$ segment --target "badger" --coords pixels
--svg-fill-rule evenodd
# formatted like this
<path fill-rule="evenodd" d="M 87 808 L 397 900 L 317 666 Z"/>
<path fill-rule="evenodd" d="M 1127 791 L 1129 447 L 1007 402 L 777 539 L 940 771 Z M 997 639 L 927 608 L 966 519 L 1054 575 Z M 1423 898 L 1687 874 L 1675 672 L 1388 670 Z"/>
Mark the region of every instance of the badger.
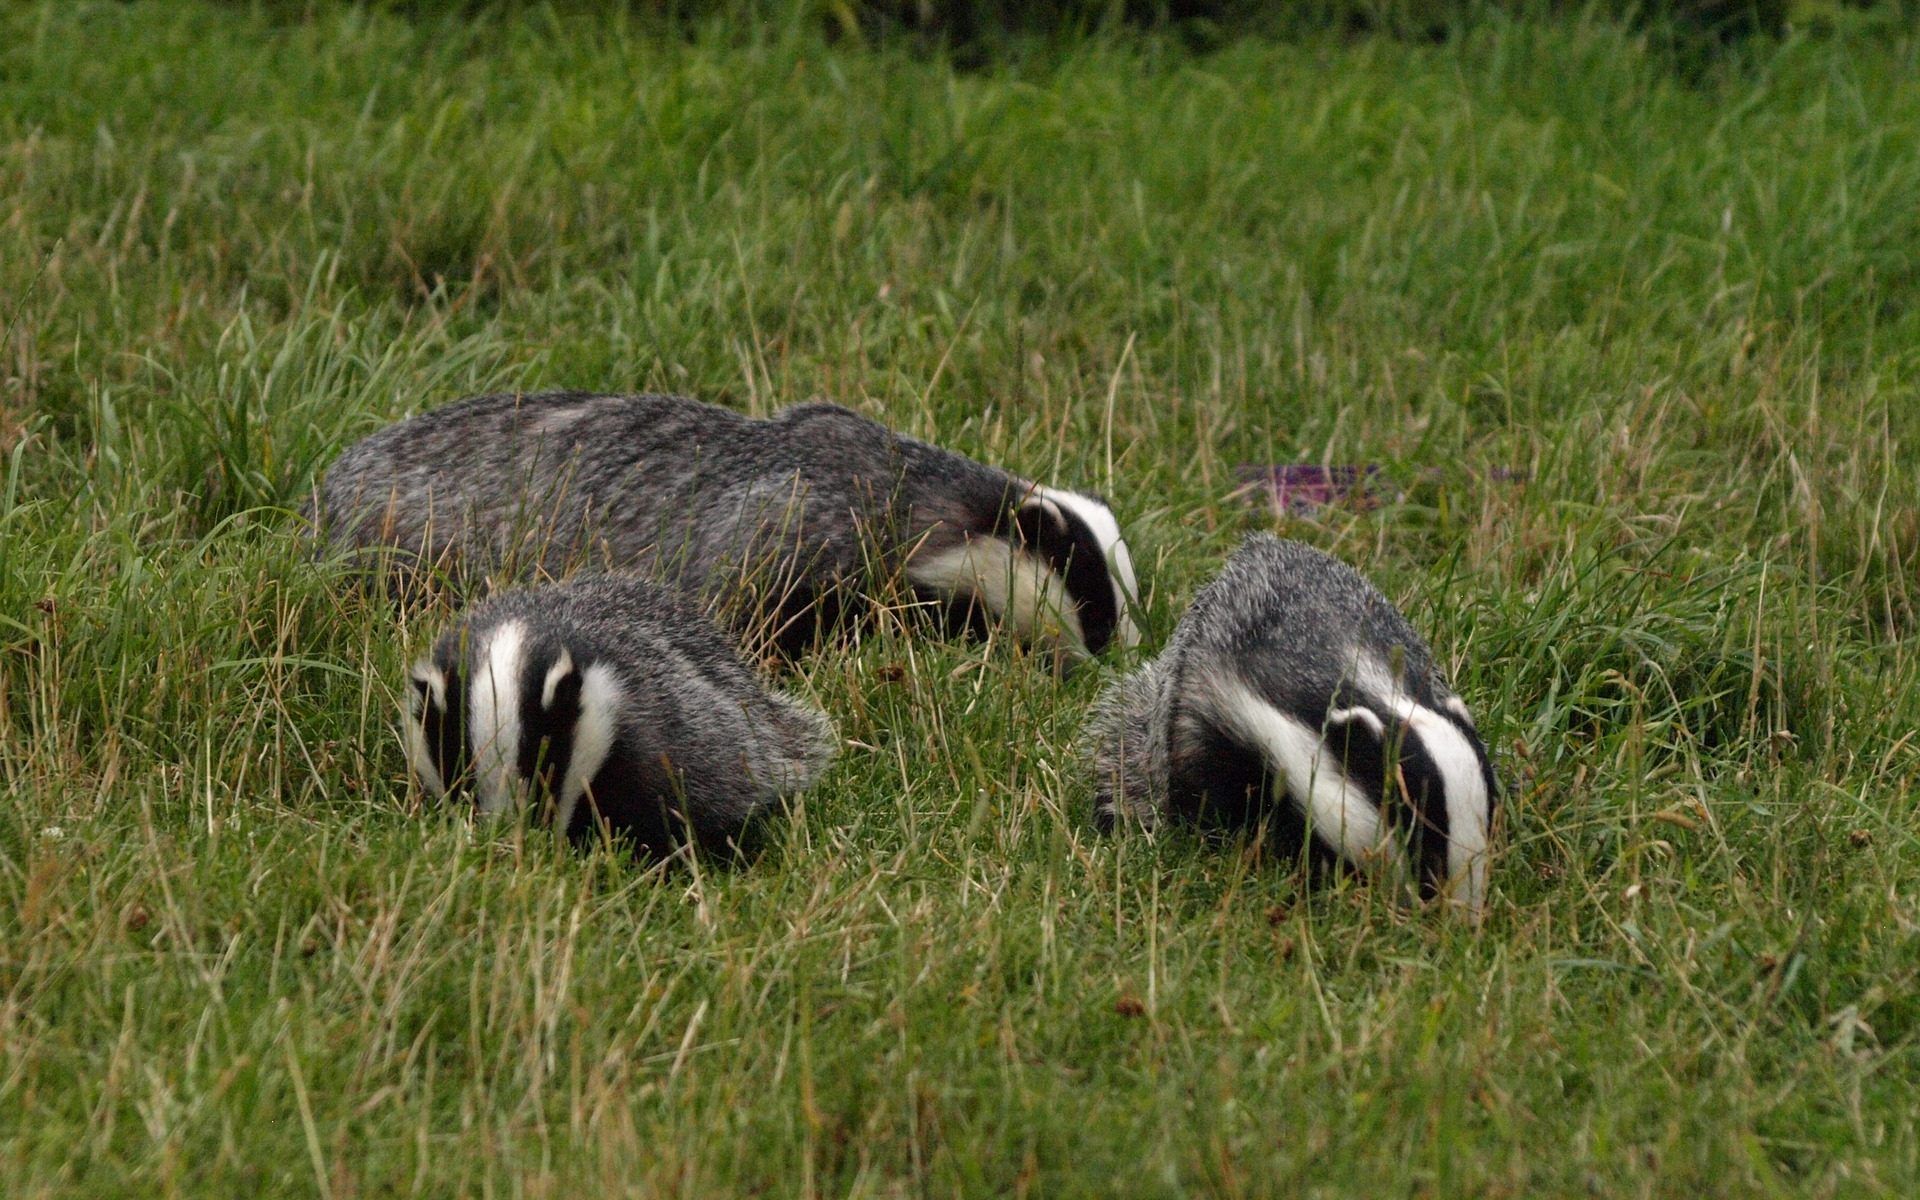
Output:
<path fill-rule="evenodd" d="M 643 852 L 664 857 L 687 843 L 715 852 L 737 845 L 750 819 L 784 797 L 807 789 L 835 754 L 835 732 L 822 712 L 767 689 L 710 618 L 655 582 L 636 577 L 600 576 L 497 593 L 456 623 L 409 672 L 402 726 L 408 763 L 424 790 L 435 797 L 468 796 L 481 814 L 502 816 L 532 805 L 530 816 L 576 842 L 593 838 L 601 829 L 628 836 Z"/>
<path fill-rule="evenodd" d="M 1168 817 L 1219 828 L 1267 824 L 1281 845 L 1304 846 L 1318 868 L 1336 863 L 1416 883 L 1423 897 L 1439 897 L 1477 921 L 1486 904 L 1491 822 L 1498 793 L 1495 773 L 1467 707 L 1447 684 L 1424 640 L 1380 592 L 1351 567 L 1317 550 L 1267 534 L 1249 536 L 1217 577 L 1199 592 L 1162 654 L 1112 686 L 1095 705 L 1086 735 L 1095 774 L 1095 825 L 1106 832 L 1122 819 L 1149 827 Z"/>
<path fill-rule="evenodd" d="M 683 587 L 783 650 L 796 651 L 839 622 L 848 599 L 874 596 L 896 573 L 951 626 L 1003 619 L 1022 640 L 1076 658 L 1139 642 L 1131 611 L 1137 588 L 1128 548 L 1109 505 L 1095 496 L 1048 487 L 903 435 L 832 403 L 806 402 L 764 420 L 681 396 L 557 393 L 484 395 L 439 408 L 380 430 L 344 451 L 316 491 L 316 521 L 327 540 L 346 547 L 396 549 L 464 584 L 477 574 L 562 576 L 582 564 L 615 571 L 644 571 Z"/>

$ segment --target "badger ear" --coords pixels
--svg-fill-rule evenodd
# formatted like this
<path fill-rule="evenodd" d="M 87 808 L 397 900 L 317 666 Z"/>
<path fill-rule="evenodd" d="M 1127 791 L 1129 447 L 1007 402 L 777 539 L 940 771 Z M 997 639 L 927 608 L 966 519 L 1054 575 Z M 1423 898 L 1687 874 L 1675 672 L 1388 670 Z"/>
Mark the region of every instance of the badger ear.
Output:
<path fill-rule="evenodd" d="M 407 700 L 409 713 L 417 718 L 430 707 L 445 708 L 445 674 L 430 658 L 422 658 L 409 669 L 408 676 L 411 687 Z"/>
<path fill-rule="evenodd" d="M 1390 730 L 1378 714 L 1363 704 L 1329 710 L 1322 726 L 1322 745 L 1340 760 L 1349 776 L 1360 782 L 1372 795 L 1379 796 L 1385 787 L 1389 770 Z"/>
<path fill-rule="evenodd" d="M 1458 719 L 1461 724 L 1468 730 L 1475 730 L 1475 725 L 1471 712 L 1466 704 L 1457 694 L 1447 693 L 1442 703 L 1442 707 L 1449 713 Z"/>
<path fill-rule="evenodd" d="M 450 712 L 447 702 L 447 678 L 441 668 L 430 659 L 422 659 L 408 670 L 404 718 L 402 722 L 403 749 L 409 765 L 425 792 L 435 797 L 444 795 L 458 767 L 459 714 Z"/>
<path fill-rule="evenodd" d="M 1071 549 L 1072 531 L 1066 516 L 1057 503 L 1044 496 L 1031 495 L 1018 503 L 1013 512 L 1012 530 L 1013 540 L 1035 550 L 1045 560 L 1053 562 L 1064 558 Z"/>
<path fill-rule="evenodd" d="M 563 648 L 545 675 L 541 695 L 541 708 L 548 712 L 577 710 L 582 681 L 569 650 Z"/>
<path fill-rule="evenodd" d="M 1365 706 L 1356 705 L 1348 707 L 1330 710 L 1326 717 L 1326 725 L 1329 733 L 1356 723 L 1367 730 L 1375 739 L 1384 740 L 1386 732 L 1384 724 L 1378 715 Z"/>

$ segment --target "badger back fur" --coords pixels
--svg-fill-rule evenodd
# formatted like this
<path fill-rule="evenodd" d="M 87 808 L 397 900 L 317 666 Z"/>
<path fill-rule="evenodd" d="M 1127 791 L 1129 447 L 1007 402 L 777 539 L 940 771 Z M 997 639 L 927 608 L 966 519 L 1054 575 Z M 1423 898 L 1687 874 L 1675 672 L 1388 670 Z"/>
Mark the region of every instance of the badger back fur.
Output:
<path fill-rule="evenodd" d="M 659 855 L 690 839 L 713 850 L 737 841 L 750 819 L 781 797 L 808 788 L 835 752 L 833 728 L 819 711 L 768 690 L 709 618 L 649 581 L 627 577 L 584 577 L 568 583 L 508 592 L 490 598 L 444 634 L 409 674 L 403 725 L 408 761 L 428 793 L 470 795 L 482 814 L 505 814 L 534 803 L 536 816 L 574 840 L 590 838 L 601 823 Z"/>
<path fill-rule="evenodd" d="M 457 580 L 481 573 L 562 575 L 579 564 L 624 571 L 644 570 L 684 586 L 790 650 L 809 642 L 849 597 L 872 594 L 881 580 L 901 571 L 915 592 L 963 616 L 975 606 L 1009 622 L 1023 639 L 1076 654 L 1139 640 L 1129 609 L 1136 587 L 1126 546 L 1108 506 L 1094 497 L 1047 488 L 911 438 L 833 404 L 805 403 L 763 420 L 679 396 L 552 393 L 474 397 L 391 426 L 348 449 L 328 471 L 317 496 L 320 528 L 336 544 L 398 548 L 449 570 Z"/>
<path fill-rule="evenodd" d="M 1312 548 L 1266 535 L 1249 537 L 1217 578 L 1199 592 L 1162 655 L 1112 687 L 1095 708 L 1089 733 L 1096 774 L 1095 820 L 1104 830 L 1120 819 L 1151 826 L 1165 816 L 1224 826 L 1269 821 L 1282 844 L 1305 845 L 1319 862 L 1342 861 L 1377 874 L 1410 871 L 1425 896 L 1442 896 L 1476 919 L 1484 909 L 1496 782 L 1487 754 L 1466 707 L 1442 677 L 1424 640 L 1380 592 L 1350 567 Z"/>

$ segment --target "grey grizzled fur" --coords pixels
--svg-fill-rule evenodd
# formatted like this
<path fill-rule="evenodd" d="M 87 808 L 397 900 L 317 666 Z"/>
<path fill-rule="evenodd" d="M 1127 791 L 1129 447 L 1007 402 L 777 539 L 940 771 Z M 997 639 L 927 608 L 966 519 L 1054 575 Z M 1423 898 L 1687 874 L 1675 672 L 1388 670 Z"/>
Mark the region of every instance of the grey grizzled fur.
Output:
<path fill-rule="evenodd" d="M 318 494 L 318 524 L 334 544 L 409 551 L 466 583 L 481 575 L 562 577 L 575 566 L 652 573 L 720 606 L 746 626 L 772 624 L 777 640 L 790 645 L 811 640 L 814 619 L 833 620 L 841 603 L 892 572 L 908 550 L 999 525 L 1021 483 L 1002 471 L 907 437 L 832 403 L 804 403 L 763 420 L 680 396 L 570 393 L 487 395 L 444 406 L 381 430 L 348 449 L 327 472 Z"/>
<path fill-rule="evenodd" d="M 1318 732 L 1330 710 L 1366 705 L 1392 727 L 1394 718 L 1354 684 L 1354 662 L 1363 654 L 1389 666 L 1399 687 L 1418 704 L 1445 714 L 1478 754 L 1489 798 L 1497 792 L 1485 751 L 1426 643 L 1384 595 L 1352 568 L 1315 549 L 1263 533 L 1248 537 L 1218 576 L 1199 591 L 1161 655 L 1113 685 L 1097 702 L 1085 735 L 1096 776 L 1095 822 L 1105 830 L 1121 819 L 1149 827 L 1168 817 L 1224 825 L 1271 821 L 1280 826 L 1280 844 L 1310 845 L 1318 861 L 1331 857 L 1307 832 L 1301 812 L 1267 803 L 1264 765 L 1222 725 L 1219 684 L 1230 681 Z M 1391 769 L 1381 767 L 1378 747 L 1370 790 L 1377 805 Z M 1400 828 L 1432 825 L 1431 813 L 1399 813 Z"/>
<path fill-rule="evenodd" d="M 478 605 L 437 640 L 428 659 L 414 669 L 407 709 L 438 776 L 458 789 L 474 787 L 476 751 L 465 718 L 471 712 L 468 688 L 495 633 L 514 624 L 524 629 L 524 667 L 510 689 L 523 736 L 515 774 L 522 782 L 552 773 L 530 788 L 532 801 L 554 800 L 567 772 L 580 719 L 580 687 L 543 697 L 542 686 L 565 653 L 578 678 L 603 667 L 619 689 L 611 751 L 564 832 L 576 840 L 593 836 L 600 821 L 652 853 L 666 853 L 687 837 L 714 851 L 738 843 L 750 820 L 786 796 L 808 789 L 835 754 L 837 738 L 824 713 L 768 688 L 710 618 L 652 581 L 628 576 L 582 576 L 569 582 L 502 592 Z M 430 666 L 449 678 L 444 709 L 422 679 Z"/>

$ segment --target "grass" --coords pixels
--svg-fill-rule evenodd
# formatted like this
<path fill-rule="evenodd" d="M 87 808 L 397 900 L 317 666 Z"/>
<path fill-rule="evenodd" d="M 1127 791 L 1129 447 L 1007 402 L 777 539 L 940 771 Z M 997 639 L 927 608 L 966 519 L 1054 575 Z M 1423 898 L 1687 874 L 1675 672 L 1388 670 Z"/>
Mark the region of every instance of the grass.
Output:
<path fill-rule="evenodd" d="M 1920 42 L 1900 27 L 1799 37 L 1687 77 L 1613 26 L 1491 24 L 1454 43 L 1238 44 L 1198 57 L 1154 41 L 1100 41 L 979 72 L 764 28 L 677 42 L 570 9 L 459 21 L 186 1 L 13 4 L 0 11 L 0 993 L 0 1193 L 29 1196 L 742 1194 L 1911 1195 L 1920 1189 L 1920 744 L 1920 403 Z M 848 749 L 747 870 L 650 870 L 422 811 L 394 736 L 400 666 L 446 615 L 401 624 L 303 551 L 293 510 L 336 452 L 396 416 L 488 388 L 678 389 L 759 412 L 823 394 L 982 458 L 1112 495 L 1143 567 L 1153 647 L 1242 533 L 1277 519 L 1232 494 L 1242 462 L 1382 462 L 1406 500 L 1277 522 L 1367 570 L 1429 634 L 1498 749 L 1509 789 L 1493 913 L 1481 930 L 1396 910 L 1360 885 L 1307 892 L 1290 866 L 1190 837 L 1097 838 L 1073 738 L 1111 663 L 1062 683 L 1015 648 L 871 633 L 849 652 L 810 658 L 788 682 L 835 713 Z"/>

